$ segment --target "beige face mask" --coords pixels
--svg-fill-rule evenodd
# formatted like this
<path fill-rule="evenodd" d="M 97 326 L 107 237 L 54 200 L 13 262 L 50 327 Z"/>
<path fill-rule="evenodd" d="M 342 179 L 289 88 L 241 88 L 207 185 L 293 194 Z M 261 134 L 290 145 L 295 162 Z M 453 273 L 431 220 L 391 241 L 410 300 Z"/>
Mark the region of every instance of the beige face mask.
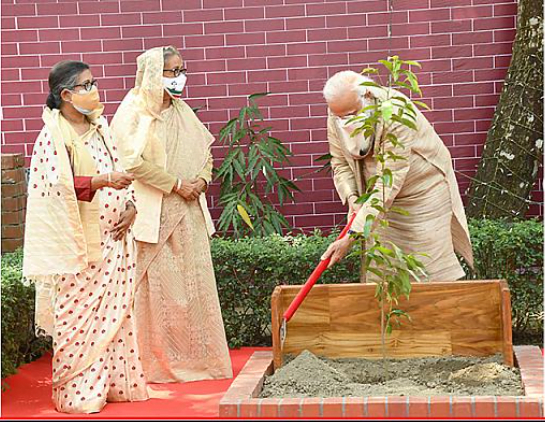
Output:
<path fill-rule="evenodd" d="M 97 87 L 94 85 L 90 91 L 83 90 L 78 92 L 72 92 L 72 98 L 71 102 L 75 109 L 84 115 L 88 115 L 98 108 L 100 104 L 100 96 Z"/>

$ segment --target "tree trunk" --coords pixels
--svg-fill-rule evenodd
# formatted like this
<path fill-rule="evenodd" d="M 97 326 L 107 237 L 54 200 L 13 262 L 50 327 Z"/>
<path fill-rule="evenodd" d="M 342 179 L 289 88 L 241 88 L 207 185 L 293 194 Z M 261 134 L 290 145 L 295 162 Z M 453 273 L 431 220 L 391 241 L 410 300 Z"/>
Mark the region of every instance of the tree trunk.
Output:
<path fill-rule="evenodd" d="M 543 147 L 543 0 L 519 0 L 516 37 L 514 42 L 512 59 L 496 111 L 489 131 L 480 163 L 475 177 L 470 186 L 467 210 L 468 217 L 507 218 L 523 217 L 528 210 L 530 194 L 535 184 L 539 169 L 542 163 Z"/>

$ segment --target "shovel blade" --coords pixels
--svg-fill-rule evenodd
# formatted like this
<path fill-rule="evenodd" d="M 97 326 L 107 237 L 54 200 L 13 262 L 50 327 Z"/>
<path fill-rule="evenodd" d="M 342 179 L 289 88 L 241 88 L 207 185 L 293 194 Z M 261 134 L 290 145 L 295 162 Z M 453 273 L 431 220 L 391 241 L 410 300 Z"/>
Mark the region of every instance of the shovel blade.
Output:
<path fill-rule="evenodd" d="M 281 350 L 282 348 L 283 350 L 286 337 L 287 326 L 287 322 L 286 319 L 283 319 L 280 328 L 280 340 Z"/>

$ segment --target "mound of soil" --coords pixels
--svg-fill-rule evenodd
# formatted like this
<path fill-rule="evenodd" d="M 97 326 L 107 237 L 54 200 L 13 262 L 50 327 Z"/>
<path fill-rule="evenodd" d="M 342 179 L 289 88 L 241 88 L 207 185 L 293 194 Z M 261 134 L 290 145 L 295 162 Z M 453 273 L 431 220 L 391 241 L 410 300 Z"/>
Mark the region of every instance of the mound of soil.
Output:
<path fill-rule="evenodd" d="M 518 368 L 513 368 L 503 365 L 501 354 L 485 358 L 452 356 L 405 359 L 387 359 L 385 363 L 380 360 L 361 359 L 357 358 L 331 359 L 317 356 L 306 350 L 294 358 L 288 355 L 285 365 L 265 380 L 260 398 L 275 397 L 279 398 L 328 397 L 405 396 L 516 396 L 523 395 L 523 389 Z"/>

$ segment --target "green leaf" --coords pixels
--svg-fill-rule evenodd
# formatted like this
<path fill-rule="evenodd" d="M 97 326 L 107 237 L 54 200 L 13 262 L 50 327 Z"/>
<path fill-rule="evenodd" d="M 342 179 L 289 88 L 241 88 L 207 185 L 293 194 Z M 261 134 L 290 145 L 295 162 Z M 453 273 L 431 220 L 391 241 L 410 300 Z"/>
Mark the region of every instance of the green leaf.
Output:
<path fill-rule="evenodd" d="M 390 256 L 391 257 L 395 257 L 395 253 L 390 249 L 387 248 L 383 246 L 377 246 L 377 250 L 381 252 L 384 255 Z"/>
<path fill-rule="evenodd" d="M 380 104 L 380 108 L 382 115 L 383 119 L 385 122 L 389 122 L 392 116 L 393 112 L 393 104 L 391 100 L 385 100 Z"/>
<path fill-rule="evenodd" d="M 414 130 L 417 130 L 417 128 L 415 124 L 411 121 L 407 119 L 403 118 L 398 117 L 400 116 L 394 115 L 392 116 L 392 120 L 393 120 L 397 122 Z"/>
<path fill-rule="evenodd" d="M 397 81 L 396 80 L 395 85 L 399 86 L 403 88 L 405 88 L 412 91 L 412 86 L 404 81 Z"/>
<path fill-rule="evenodd" d="M 369 67 L 364 69 L 361 72 L 361 74 L 374 73 L 378 73 L 378 69 Z"/>
<path fill-rule="evenodd" d="M 392 326 L 389 322 L 387 325 L 386 323 L 386 333 L 387 335 L 391 335 L 391 334 L 393 330 Z"/>
<path fill-rule="evenodd" d="M 374 193 L 370 192 L 364 194 L 359 197 L 358 198 L 355 202 L 355 203 L 359 204 L 363 204 L 367 202 L 373 194 Z M 378 192 L 377 190 L 376 192 Z"/>
<path fill-rule="evenodd" d="M 403 156 L 396 154 L 390 151 L 387 151 L 387 156 L 395 162 L 396 161 L 402 160 L 406 160 L 407 158 Z"/>
<path fill-rule="evenodd" d="M 392 172 L 389 168 L 385 168 L 383 172 L 382 179 L 385 185 L 386 186 L 391 187 L 393 182 L 393 176 Z"/>
<path fill-rule="evenodd" d="M 372 273 L 376 275 L 380 278 L 384 277 L 383 276 L 383 272 L 378 269 L 370 267 L 369 268 L 368 266 L 367 271 Z"/>
<path fill-rule="evenodd" d="M 370 206 L 375 209 L 381 213 L 385 213 L 386 211 L 386 209 L 380 205 L 374 204 Z"/>
<path fill-rule="evenodd" d="M 417 100 L 413 100 L 413 103 L 422 108 L 429 110 L 431 110 L 431 108 L 425 103 L 421 101 Z"/>
<path fill-rule="evenodd" d="M 378 62 L 385 66 L 391 73 L 393 69 L 393 65 L 390 61 L 384 60 L 378 60 Z"/>
<path fill-rule="evenodd" d="M 364 225 L 363 234 L 365 238 L 368 238 L 370 234 L 375 218 L 373 215 L 369 214 L 366 217 L 365 223 Z"/>
<path fill-rule="evenodd" d="M 361 86 L 367 86 L 379 88 L 384 88 L 374 82 L 368 81 L 358 84 Z"/>
<path fill-rule="evenodd" d="M 272 93 L 270 92 L 264 92 L 260 93 L 255 93 L 249 96 L 249 100 L 254 100 L 258 98 L 266 96 Z"/>
<path fill-rule="evenodd" d="M 378 180 L 380 176 L 378 175 L 374 175 L 368 179 L 366 183 L 367 187 L 367 190 L 369 190 L 375 185 L 377 180 Z"/>
<path fill-rule="evenodd" d="M 406 210 L 399 207 L 394 206 L 390 208 L 389 211 L 406 216 L 410 215 L 410 213 Z"/>
<path fill-rule="evenodd" d="M 235 160 L 233 160 L 233 165 L 238 176 L 239 176 L 241 180 L 245 180 L 245 171 L 244 167 L 245 162 L 245 158 L 244 154 L 242 150 L 239 150 L 239 154 Z"/>
<path fill-rule="evenodd" d="M 405 60 L 407 61 L 403 61 L 403 63 L 408 65 L 417 66 L 419 68 L 421 68 L 422 67 L 420 63 L 416 61 L 410 60 Z"/>

